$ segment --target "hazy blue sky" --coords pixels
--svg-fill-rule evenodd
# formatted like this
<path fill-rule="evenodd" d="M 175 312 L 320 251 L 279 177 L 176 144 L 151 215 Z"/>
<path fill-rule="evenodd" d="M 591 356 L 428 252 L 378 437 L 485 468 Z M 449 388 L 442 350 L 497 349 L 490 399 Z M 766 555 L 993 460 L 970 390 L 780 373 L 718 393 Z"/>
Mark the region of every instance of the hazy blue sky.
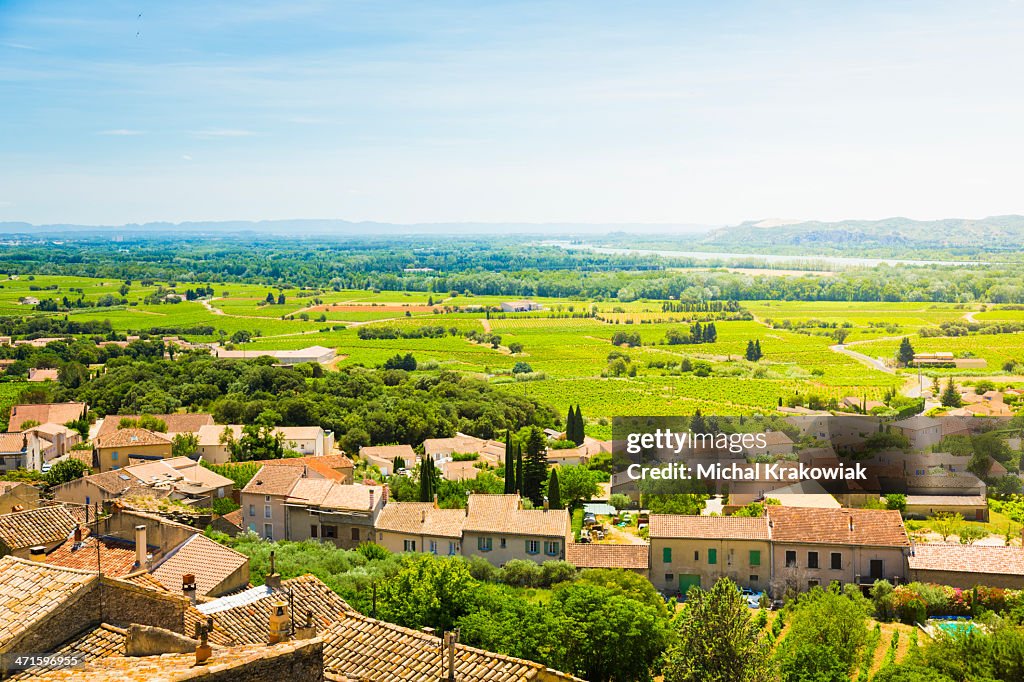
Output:
<path fill-rule="evenodd" d="M 10 2 L 0 1 L 0 220 L 91 223 L 164 220 L 320 217 L 393 221 L 545 221 L 730 223 L 759 218 L 973 217 L 1024 211 L 1024 40 L 1024 6 L 1018 2 L 644 2 L 328 1 Z"/>

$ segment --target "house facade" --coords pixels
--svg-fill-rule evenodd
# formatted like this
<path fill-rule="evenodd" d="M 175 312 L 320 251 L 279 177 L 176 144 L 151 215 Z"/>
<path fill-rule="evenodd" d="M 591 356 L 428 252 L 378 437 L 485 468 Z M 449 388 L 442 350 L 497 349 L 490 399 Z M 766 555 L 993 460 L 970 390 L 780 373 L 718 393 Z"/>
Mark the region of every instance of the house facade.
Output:
<path fill-rule="evenodd" d="M 501 566 L 513 559 L 531 560 L 540 563 L 547 560 L 564 560 L 567 545 L 572 537 L 570 517 L 566 510 L 539 509 L 523 510 L 520 495 L 493 495 L 471 494 L 467 500 L 466 518 L 463 528 L 462 552 L 464 556 L 481 556 L 497 566 Z"/>
<path fill-rule="evenodd" d="M 393 552 L 427 552 L 435 554 L 452 556 L 461 554 L 462 534 L 466 516 L 465 511 L 460 509 L 440 509 L 433 503 L 405 502 L 388 502 L 383 508 L 376 522 L 376 543 Z"/>
<path fill-rule="evenodd" d="M 101 472 L 121 469 L 130 465 L 132 459 L 151 460 L 169 458 L 172 454 L 172 439 L 164 434 L 140 428 L 127 428 L 115 431 L 105 436 L 96 438 L 94 442 L 94 459 Z"/>
<path fill-rule="evenodd" d="M 649 530 L 650 552 L 650 578 L 655 587 L 663 593 L 684 595 L 693 586 L 710 589 L 719 578 L 730 578 L 738 585 L 759 591 L 768 589 L 771 579 L 771 545 L 769 541 L 769 528 L 764 518 L 666 515 L 651 515 Z"/>

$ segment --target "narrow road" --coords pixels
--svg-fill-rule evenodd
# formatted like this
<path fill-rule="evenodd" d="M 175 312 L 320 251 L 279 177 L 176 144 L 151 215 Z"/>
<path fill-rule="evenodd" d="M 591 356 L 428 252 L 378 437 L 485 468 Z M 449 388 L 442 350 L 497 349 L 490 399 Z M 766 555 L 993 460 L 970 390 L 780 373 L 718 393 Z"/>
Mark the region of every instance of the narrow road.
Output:
<path fill-rule="evenodd" d="M 895 374 L 896 372 L 893 368 L 889 367 L 881 360 L 853 350 L 844 345 L 830 345 L 830 350 L 839 353 L 844 354 L 870 367 L 889 374 Z"/>

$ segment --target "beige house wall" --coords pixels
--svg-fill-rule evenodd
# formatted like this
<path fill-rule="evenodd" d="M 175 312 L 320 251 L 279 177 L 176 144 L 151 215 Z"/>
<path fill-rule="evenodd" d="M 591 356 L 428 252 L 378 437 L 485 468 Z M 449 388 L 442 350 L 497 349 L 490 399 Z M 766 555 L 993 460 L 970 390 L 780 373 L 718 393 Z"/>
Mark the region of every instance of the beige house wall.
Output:
<path fill-rule="evenodd" d="M 461 539 L 437 536 L 411 534 L 392 531 L 376 530 L 376 542 L 392 552 L 414 551 L 419 552 L 432 552 L 431 543 L 436 543 L 436 554 L 440 556 L 461 555 Z M 406 549 L 406 542 L 415 542 L 415 547 L 409 550 Z"/>
<path fill-rule="evenodd" d="M 910 549 L 842 545 L 782 543 L 775 542 L 773 548 L 773 594 L 777 595 L 789 588 L 794 588 L 802 592 L 808 590 L 815 580 L 817 585 L 826 586 L 832 582 L 868 584 L 872 581 L 870 577 L 872 560 L 882 560 L 882 578 L 892 582 L 905 583 L 908 571 L 906 554 Z M 831 569 L 831 555 L 834 551 L 841 555 L 841 569 Z M 795 566 L 786 566 L 787 550 L 797 553 Z M 809 568 L 809 552 L 817 552 L 818 568 Z"/>
<path fill-rule="evenodd" d="M 650 538 L 650 580 L 659 591 L 673 593 L 679 590 L 679 575 L 699 575 L 701 588 L 710 589 L 719 578 L 728 577 L 742 587 L 748 587 L 756 591 L 768 589 L 771 578 L 771 565 L 770 544 L 767 540 L 663 538 Z M 760 552 L 759 565 L 751 565 L 750 551 Z M 714 549 L 716 554 L 716 564 L 709 564 L 709 549 Z M 670 557 L 666 557 L 665 548 L 670 549 Z"/>
<path fill-rule="evenodd" d="M 240 498 L 240 503 L 242 507 L 243 530 L 254 530 L 261 538 L 277 540 L 287 539 L 286 508 L 284 502 L 285 496 L 277 495 L 267 495 L 251 493 L 241 493 Z M 265 529 L 266 523 L 271 525 L 272 536 L 268 537 Z M 265 510 L 268 505 L 270 509 L 269 519 Z"/>
<path fill-rule="evenodd" d="M 288 534 L 285 539 L 296 541 L 312 539 L 333 543 L 337 547 L 345 549 L 353 549 L 360 544 L 374 539 L 373 518 L 368 511 L 360 513 L 312 513 L 306 508 L 292 506 L 287 508 L 287 518 Z M 332 526 L 335 537 L 329 537 Z"/>
<path fill-rule="evenodd" d="M 172 451 L 171 442 L 151 445 L 134 445 L 123 447 L 102 447 L 96 449 L 100 472 L 104 472 L 129 466 L 131 457 L 158 458 L 171 458 Z"/>
<path fill-rule="evenodd" d="M 513 559 L 529 560 L 539 563 L 550 560 L 565 560 L 566 545 L 572 537 L 568 529 L 565 536 L 529 536 L 495 532 L 463 532 L 462 556 L 481 556 L 496 566 L 501 566 Z M 539 554 L 527 553 L 527 540 L 535 540 L 539 542 Z M 558 543 L 557 551 L 552 554 L 545 554 L 545 542 Z M 490 539 L 491 550 L 487 551 L 480 549 L 482 539 Z"/>

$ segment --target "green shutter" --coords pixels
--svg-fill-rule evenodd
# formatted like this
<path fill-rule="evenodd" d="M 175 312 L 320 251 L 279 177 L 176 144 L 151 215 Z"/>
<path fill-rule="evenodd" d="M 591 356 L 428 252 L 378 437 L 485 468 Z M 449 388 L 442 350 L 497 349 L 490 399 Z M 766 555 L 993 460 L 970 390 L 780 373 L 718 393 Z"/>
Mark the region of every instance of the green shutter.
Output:
<path fill-rule="evenodd" d="M 713 548 L 708 548 L 708 564 L 717 564 L 717 549 Z"/>
<path fill-rule="evenodd" d="M 760 550 L 749 550 L 749 562 L 751 566 L 760 566 Z"/>
<path fill-rule="evenodd" d="M 671 563 L 672 559 L 672 551 L 671 547 L 664 547 L 663 550 L 663 563 Z"/>

